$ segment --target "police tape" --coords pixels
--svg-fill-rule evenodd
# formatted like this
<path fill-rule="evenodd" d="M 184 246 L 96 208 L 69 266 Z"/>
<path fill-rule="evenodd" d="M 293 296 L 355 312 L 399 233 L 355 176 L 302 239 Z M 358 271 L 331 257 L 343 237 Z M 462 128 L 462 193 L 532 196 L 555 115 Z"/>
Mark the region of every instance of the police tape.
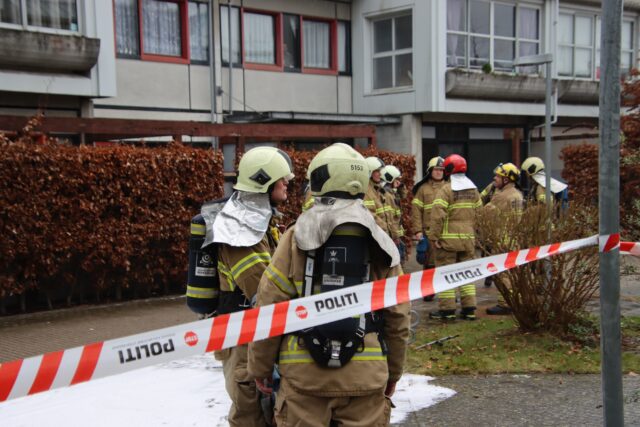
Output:
<path fill-rule="evenodd" d="M 324 293 L 157 330 L 0 364 L 0 402 L 121 373 L 140 368 L 270 338 L 406 302 L 476 281 L 533 261 L 599 244 L 599 236 L 592 237 L 505 253 L 366 283 L 341 290 Z M 640 255 L 640 244 L 623 242 L 620 248 L 630 254 Z M 603 251 L 612 250 L 619 246 L 604 244 Z"/>

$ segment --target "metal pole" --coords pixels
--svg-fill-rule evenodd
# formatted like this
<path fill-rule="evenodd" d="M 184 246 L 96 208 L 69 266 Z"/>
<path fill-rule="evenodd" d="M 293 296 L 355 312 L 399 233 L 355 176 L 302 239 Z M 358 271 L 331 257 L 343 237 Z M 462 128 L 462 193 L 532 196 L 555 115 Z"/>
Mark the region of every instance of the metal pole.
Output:
<path fill-rule="evenodd" d="M 228 0 L 227 4 L 228 12 L 228 53 L 229 59 L 228 63 L 229 67 L 229 89 L 228 93 L 229 101 L 229 117 L 233 116 L 233 104 L 232 106 L 233 98 L 233 67 L 232 44 L 232 30 L 231 26 L 232 22 L 231 15 L 232 13 L 231 0 Z"/>
<path fill-rule="evenodd" d="M 552 63 L 547 61 L 545 70 L 546 78 L 545 107 L 545 180 L 545 200 L 547 205 L 548 225 L 548 239 L 550 244 L 551 234 L 552 210 L 553 202 L 551 194 L 551 110 L 552 88 L 552 77 L 551 75 Z"/>
<path fill-rule="evenodd" d="M 599 153 L 599 232 L 601 236 L 619 233 L 619 190 L 620 88 L 619 71 L 621 40 L 621 20 L 623 8 L 623 0 L 607 0 L 602 3 L 601 57 L 600 61 L 601 78 L 600 82 L 599 121 L 600 136 Z M 623 408 L 620 313 L 619 249 L 599 254 L 600 292 L 600 308 L 603 409 L 605 426 L 624 426 Z"/>

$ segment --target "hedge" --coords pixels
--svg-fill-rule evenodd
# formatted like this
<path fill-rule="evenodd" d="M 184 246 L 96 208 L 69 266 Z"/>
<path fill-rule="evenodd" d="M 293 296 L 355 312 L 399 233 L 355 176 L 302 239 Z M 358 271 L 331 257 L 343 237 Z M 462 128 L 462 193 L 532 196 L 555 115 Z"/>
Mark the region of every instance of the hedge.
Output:
<path fill-rule="evenodd" d="M 146 148 L 119 145 L 102 148 L 63 145 L 43 137 L 44 144 L 36 144 L 26 137 L 15 143 L 2 137 L 0 160 L 0 232 L 0 296 L 4 302 L 10 296 L 36 289 L 45 295 L 49 306 L 63 295 L 69 304 L 78 288 L 82 289 L 81 300 L 88 288 L 100 300 L 101 296 L 121 298 L 123 293 L 148 295 L 168 291 L 177 285 L 184 286 L 187 263 L 186 253 L 190 218 L 199 211 L 202 201 L 223 196 L 222 155 L 209 150 L 192 148 L 173 143 L 163 148 Z"/>
<path fill-rule="evenodd" d="M 46 302 L 49 309 L 63 301 L 68 305 L 90 299 L 100 301 L 184 291 L 187 265 L 187 247 L 190 219 L 198 213 L 203 202 L 223 196 L 222 154 L 208 149 L 194 148 L 175 143 L 160 147 L 114 145 L 103 147 L 73 146 L 45 137 L 22 136 L 12 141 L 0 134 L 0 180 L 3 184 L 0 197 L 0 312 L 15 311 L 19 298 L 22 310 L 38 308 Z M 289 187 L 289 200 L 281 208 L 284 224 L 291 223 L 301 212 L 307 167 L 316 152 L 285 148 L 294 164 L 296 178 Z M 413 157 L 368 148 L 363 155 L 377 155 L 402 170 L 407 189 L 412 187 L 416 164 Z M 409 229 L 410 194 L 403 202 L 405 228 Z"/>

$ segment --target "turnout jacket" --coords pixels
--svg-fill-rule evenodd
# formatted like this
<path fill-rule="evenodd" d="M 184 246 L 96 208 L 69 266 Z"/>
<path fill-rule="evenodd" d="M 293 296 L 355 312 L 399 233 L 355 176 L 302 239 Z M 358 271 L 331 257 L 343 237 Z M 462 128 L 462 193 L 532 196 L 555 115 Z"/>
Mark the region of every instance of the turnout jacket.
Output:
<path fill-rule="evenodd" d="M 452 190 L 451 182 L 446 182 L 438 191 L 434 200 L 428 234 L 429 240 L 439 241 L 444 250 L 453 252 L 464 251 L 473 251 L 475 247 L 475 232 L 476 214 L 482 204 L 478 190 L 473 188 L 457 191 Z"/>
<path fill-rule="evenodd" d="M 520 216 L 523 209 L 523 196 L 521 191 L 516 187 L 514 183 L 510 183 L 500 189 L 495 189 L 490 201 L 483 207 L 483 211 L 489 212 L 496 208 L 500 212 L 506 213 L 513 212 Z"/>
<path fill-rule="evenodd" d="M 445 184 L 445 180 L 437 181 L 429 179 L 419 187 L 412 201 L 412 227 L 414 233 L 423 232 L 426 236 L 429 230 L 431 217 L 431 212 L 437 191 Z"/>
<path fill-rule="evenodd" d="M 377 334 L 372 332 L 365 335 L 363 351 L 356 354 L 347 364 L 340 368 L 329 368 L 320 366 L 312 359 L 303 342 L 295 333 L 250 343 L 248 369 L 252 378 L 267 378 L 271 376 L 274 363 L 278 363 L 281 376 L 287 379 L 293 388 L 300 393 L 318 396 L 356 396 L 367 395 L 384 389 L 387 383 L 398 381 L 402 374 L 409 333 L 409 303 L 382 309 L 384 318 L 384 338 L 388 347 L 387 355 L 383 354 Z M 294 224 L 283 236 L 269 266 L 261 279 L 257 295 L 257 305 L 262 306 L 283 301 L 294 300 L 302 295 L 306 258 L 306 253 L 297 247 L 295 237 L 296 229 Z M 371 246 L 371 278 L 375 280 L 402 274 L 401 266 L 389 267 L 389 257 L 374 242 Z"/>
<path fill-rule="evenodd" d="M 389 209 L 393 209 L 391 207 L 387 207 L 387 202 L 385 196 L 385 191 L 377 184 L 376 184 L 370 179 L 368 188 L 363 201 L 364 206 L 371 212 L 376 222 L 382 229 L 386 233 L 393 238 L 388 215 Z"/>
<path fill-rule="evenodd" d="M 255 296 L 260 279 L 270 261 L 277 243 L 278 233 L 277 229 L 274 225 L 274 219 L 272 218 L 269 228 L 260 242 L 248 247 L 236 247 L 226 244 L 220 244 L 218 252 L 218 271 L 220 282 L 220 290 L 229 292 L 239 289 L 249 301 Z M 247 344 L 236 348 L 239 352 L 238 361 L 233 374 L 235 381 L 252 381 L 252 377 L 248 376 L 246 355 Z M 216 359 L 221 360 L 228 358 L 231 353 L 231 348 L 215 352 Z"/>

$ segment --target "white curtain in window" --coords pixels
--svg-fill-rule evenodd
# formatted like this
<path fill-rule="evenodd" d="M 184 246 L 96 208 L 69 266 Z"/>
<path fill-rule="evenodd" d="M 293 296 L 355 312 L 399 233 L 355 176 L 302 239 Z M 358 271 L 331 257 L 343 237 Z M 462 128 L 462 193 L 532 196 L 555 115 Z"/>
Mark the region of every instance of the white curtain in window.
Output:
<path fill-rule="evenodd" d="M 330 68 L 330 24 L 325 22 L 312 21 L 304 20 L 303 25 L 304 67 L 319 68 Z"/>
<path fill-rule="evenodd" d="M 137 0 L 115 0 L 116 50 L 118 54 L 133 56 L 139 56 L 139 32 L 138 9 L 138 4 Z"/>
<path fill-rule="evenodd" d="M 20 5 L 20 0 L 0 0 L 0 22 L 17 24 L 21 24 Z"/>
<path fill-rule="evenodd" d="M 208 61 L 209 47 L 208 4 L 195 2 L 189 2 L 189 18 L 190 40 L 190 58 L 193 60 L 204 61 Z"/>
<path fill-rule="evenodd" d="M 74 31 L 78 31 L 78 26 L 77 7 L 76 0 L 30 0 L 26 2 L 27 6 L 27 15 L 28 25 Z"/>
<path fill-rule="evenodd" d="M 275 64 L 275 42 L 274 38 L 275 32 L 274 17 L 270 15 L 251 13 L 244 13 L 245 58 L 247 62 L 266 64 Z"/>
<path fill-rule="evenodd" d="M 241 61 L 240 54 L 239 18 L 239 9 L 232 6 L 231 10 L 232 48 L 233 63 L 238 65 Z M 220 12 L 221 36 L 221 46 L 222 62 L 229 63 L 229 46 L 228 39 L 229 41 L 228 22 L 228 6 L 221 6 Z"/>
<path fill-rule="evenodd" d="M 447 29 L 463 30 L 467 27 L 460 21 L 463 19 L 465 7 L 465 0 L 448 0 L 447 5 Z M 454 66 L 458 65 L 456 54 L 458 50 L 458 43 L 460 36 L 447 36 L 447 66 Z"/>
<path fill-rule="evenodd" d="M 144 0 L 143 7 L 143 23 L 144 31 L 143 40 L 144 52 L 150 54 L 155 54 L 171 56 L 182 56 L 181 43 L 181 32 L 179 4 L 172 2 L 153 0 Z"/>

